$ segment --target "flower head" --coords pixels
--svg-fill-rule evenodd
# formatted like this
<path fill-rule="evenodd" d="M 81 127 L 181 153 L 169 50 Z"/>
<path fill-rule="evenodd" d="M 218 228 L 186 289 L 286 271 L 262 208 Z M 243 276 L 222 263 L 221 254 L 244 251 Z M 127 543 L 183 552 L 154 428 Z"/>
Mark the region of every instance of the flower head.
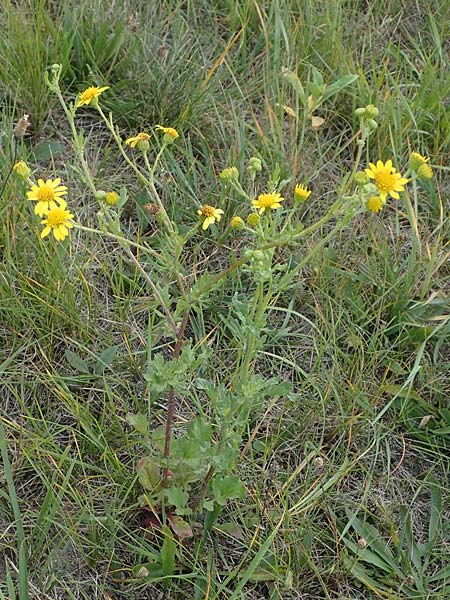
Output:
<path fill-rule="evenodd" d="M 417 170 L 417 177 L 420 179 L 424 180 L 428 180 L 433 178 L 433 171 L 431 167 L 427 164 L 422 164 Z"/>
<path fill-rule="evenodd" d="M 311 194 L 311 191 L 306 188 L 308 187 L 298 184 L 295 187 L 294 196 L 295 200 L 303 202 L 304 201 L 308 199 Z"/>
<path fill-rule="evenodd" d="M 410 168 L 415 171 L 416 171 L 423 165 L 429 162 L 429 158 L 424 156 L 417 152 L 412 152 L 410 156 L 409 162 Z"/>
<path fill-rule="evenodd" d="M 68 236 L 70 228 L 73 228 L 73 224 L 70 220 L 75 216 L 67 210 L 67 203 L 61 199 L 59 204 L 44 211 L 44 213 L 47 218 L 41 221 L 45 226 L 41 234 L 41 238 L 46 237 L 52 230 L 55 239 L 59 241 L 63 240 Z"/>
<path fill-rule="evenodd" d="M 111 206 L 116 205 L 119 200 L 119 195 L 116 191 L 106 192 L 104 199 L 107 204 Z"/>
<path fill-rule="evenodd" d="M 257 199 L 252 201 L 253 207 L 259 209 L 259 213 L 261 214 L 267 209 L 277 209 L 281 207 L 281 203 L 285 199 L 278 193 L 268 193 L 259 195 Z"/>
<path fill-rule="evenodd" d="M 67 187 L 59 185 L 62 179 L 58 178 L 54 180 L 48 179 L 44 182 L 42 179 L 38 179 L 38 185 L 32 185 L 31 190 L 26 194 L 29 200 L 38 201 L 33 211 L 39 216 L 43 216 L 46 210 L 49 210 L 56 207 L 56 203 L 57 201 L 60 205 L 63 201 L 61 197 L 67 194 Z"/>
<path fill-rule="evenodd" d="M 28 166 L 24 161 L 20 160 L 13 167 L 13 171 L 19 175 L 25 178 L 28 178 L 31 172 L 31 170 Z"/>
<path fill-rule="evenodd" d="M 385 203 L 381 198 L 380 196 L 372 196 L 367 200 L 366 205 L 367 209 L 372 212 L 379 212 L 383 207 Z"/>
<path fill-rule="evenodd" d="M 385 201 L 389 193 L 394 199 L 399 199 L 399 192 L 404 191 L 404 186 L 408 181 L 408 179 L 402 177 L 392 165 L 392 161 L 389 160 L 384 163 L 380 160 L 378 160 L 376 165 L 372 163 L 369 163 L 370 169 L 364 169 L 369 178 L 373 179 L 376 186 L 379 191 L 381 199 Z"/>
<path fill-rule="evenodd" d="M 155 129 L 163 131 L 164 134 L 163 141 L 168 144 L 173 143 L 179 136 L 179 134 L 176 129 L 175 129 L 171 127 L 166 127 L 159 125 L 155 125 Z"/>
<path fill-rule="evenodd" d="M 222 170 L 219 175 L 220 179 L 225 182 L 238 181 L 239 177 L 239 173 L 237 168 L 234 166 L 230 167 L 228 167 Z"/>
<path fill-rule="evenodd" d="M 238 216 L 236 216 L 231 219 L 230 226 L 233 228 L 240 228 L 244 226 L 244 222 L 242 218 Z"/>
<path fill-rule="evenodd" d="M 225 213 L 222 209 L 218 209 L 209 205 L 203 205 L 196 213 L 203 218 L 203 222 L 202 229 L 205 230 L 211 225 L 221 220 L 221 216 Z"/>
<path fill-rule="evenodd" d="M 257 213 L 250 213 L 247 218 L 247 222 L 250 226 L 255 227 L 260 223 L 261 218 L 259 214 Z"/>
<path fill-rule="evenodd" d="M 91 86 L 85 90 L 80 94 L 79 99 L 77 104 L 77 108 L 78 108 L 84 105 L 88 105 L 92 103 L 94 107 L 98 101 L 97 99 L 105 90 L 109 89 L 109 86 L 101 87 L 97 87 Z"/>
<path fill-rule="evenodd" d="M 150 135 L 144 132 L 140 132 L 135 136 L 128 138 L 125 142 L 125 144 L 130 145 L 133 149 L 137 144 L 140 150 L 148 150 L 149 145 L 148 140 L 150 139 Z"/>
<path fill-rule="evenodd" d="M 249 160 L 249 162 L 247 168 L 248 172 L 253 176 L 262 171 L 262 160 L 257 157 L 252 156 Z"/>
<path fill-rule="evenodd" d="M 369 182 L 369 178 L 365 172 L 361 171 L 362 172 L 357 172 L 354 176 L 354 181 L 356 185 L 361 186 L 365 185 Z"/>

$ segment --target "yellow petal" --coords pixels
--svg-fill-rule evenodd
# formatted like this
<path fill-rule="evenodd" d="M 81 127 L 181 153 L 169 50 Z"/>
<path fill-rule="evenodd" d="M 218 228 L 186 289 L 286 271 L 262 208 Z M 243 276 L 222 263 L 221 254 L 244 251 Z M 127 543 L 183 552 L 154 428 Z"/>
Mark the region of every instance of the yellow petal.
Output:
<path fill-rule="evenodd" d="M 51 231 L 51 228 L 47 226 L 47 227 L 43 228 L 45 229 L 41 232 L 41 238 L 43 238 L 47 236 Z"/>
<path fill-rule="evenodd" d="M 390 194 L 392 197 L 398 200 L 400 198 L 399 194 L 395 191 L 391 191 Z"/>
<path fill-rule="evenodd" d="M 53 230 L 54 238 L 58 241 L 62 240 L 61 232 L 60 232 L 59 228 L 54 228 Z"/>
<path fill-rule="evenodd" d="M 386 161 L 385 166 L 386 168 L 391 169 L 392 167 L 392 160 L 388 159 L 390 160 Z"/>

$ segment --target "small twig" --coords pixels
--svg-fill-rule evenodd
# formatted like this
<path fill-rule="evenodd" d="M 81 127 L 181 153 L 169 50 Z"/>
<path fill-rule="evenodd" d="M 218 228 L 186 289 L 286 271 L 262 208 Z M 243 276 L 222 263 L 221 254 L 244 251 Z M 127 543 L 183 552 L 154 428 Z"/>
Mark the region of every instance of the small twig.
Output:
<path fill-rule="evenodd" d="M 156 286 L 148 274 L 128 247 L 126 250 L 128 256 L 133 263 L 138 269 L 144 278 L 150 286 L 155 296 L 158 300 L 160 304 L 168 319 L 169 323 L 171 327 L 174 332 L 175 336 L 178 336 L 178 329 L 170 311 Z"/>
<path fill-rule="evenodd" d="M 172 429 L 175 405 L 175 391 L 172 386 L 169 391 L 168 405 L 167 412 L 165 430 L 165 440 L 163 457 L 167 460 L 169 458 Z M 177 333 L 177 340 L 173 352 L 173 357 L 178 358 L 179 357 L 184 340 L 184 335 L 189 316 L 189 311 L 185 312 L 181 325 Z M 167 488 L 168 468 L 166 465 L 163 470 L 162 479 L 162 486 Z"/>

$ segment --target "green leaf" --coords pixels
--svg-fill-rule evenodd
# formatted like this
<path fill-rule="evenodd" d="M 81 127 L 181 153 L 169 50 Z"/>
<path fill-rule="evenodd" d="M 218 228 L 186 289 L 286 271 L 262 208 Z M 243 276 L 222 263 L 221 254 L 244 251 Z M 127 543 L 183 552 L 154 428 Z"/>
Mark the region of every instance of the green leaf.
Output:
<path fill-rule="evenodd" d="M 177 508 L 183 508 L 187 506 L 189 500 L 189 496 L 187 492 L 179 488 L 175 487 L 170 487 L 164 490 L 165 495 L 169 504 Z"/>
<path fill-rule="evenodd" d="M 42 142 L 35 146 L 33 150 L 34 158 L 34 162 L 44 162 L 49 161 L 53 158 L 61 158 L 64 154 L 64 146 L 60 141 L 46 141 Z"/>
<path fill-rule="evenodd" d="M 99 356 L 94 369 L 94 373 L 99 376 L 103 374 L 105 368 L 110 366 L 114 360 L 117 354 L 117 346 L 111 346 L 103 351 L 100 356 Z"/>
<path fill-rule="evenodd" d="M 135 430 L 144 435 L 148 434 L 148 425 L 147 418 L 141 413 L 133 414 L 129 412 L 126 416 L 126 420 L 130 426 L 132 426 Z"/>
<path fill-rule="evenodd" d="M 139 478 L 141 484 L 147 491 L 153 492 L 159 484 L 161 480 L 160 471 L 158 465 L 149 457 L 144 457 L 138 461 L 136 468 Z"/>
<path fill-rule="evenodd" d="M 163 570 L 165 576 L 170 576 L 174 574 L 175 561 L 176 545 L 172 533 L 168 527 L 164 527 L 163 530 L 165 537 L 163 545 L 160 552 L 161 558 L 161 562 Z"/>
<path fill-rule="evenodd" d="M 357 80 L 359 76 L 355 74 L 349 74 L 351 75 L 346 75 L 340 78 L 333 83 L 327 86 L 323 93 L 323 97 L 325 100 L 329 98 L 344 88 L 351 84 Z"/>
<path fill-rule="evenodd" d="M 65 348 L 65 356 L 67 361 L 71 367 L 80 373 L 86 374 L 90 374 L 90 370 L 86 362 L 80 357 L 75 353 Z"/>
<path fill-rule="evenodd" d="M 296 74 L 288 69 L 284 69 L 282 73 L 284 79 L 290 83 L 293 87 L 297 94 L 300 101 L 305 108 L 307 105 L 307 96 L 300 80 Z"/>
<path fill-rule="evenodd" d="M 228 499 L 236 499 L 245 497 L 246 491 L 244 486 L 237 476 L 227 476 L 222 478 L 216 477 L 213 479 L 212 486 L 213 495 L 215 500 L 219 505 L 224 506 Z"/>

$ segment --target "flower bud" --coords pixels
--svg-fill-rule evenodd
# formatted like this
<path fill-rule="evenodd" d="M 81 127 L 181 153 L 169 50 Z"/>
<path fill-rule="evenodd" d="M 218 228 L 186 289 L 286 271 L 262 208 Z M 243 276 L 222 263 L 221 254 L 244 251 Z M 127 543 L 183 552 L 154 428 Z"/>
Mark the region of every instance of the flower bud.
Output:
<path fill-rule="evenodd" d="M 420 179 L 424 180 L 428 180 L 433 178 L 433 172 L 432 168 L 428 165 L 427 164 L 423 164 L 418 168 L 417 173 L 417 177 Z"/>
<path fill-rule="evenodd" d="M 366 114 L 366 109 L 361 107 L 355 110 L 355 115 L 360 118 L 363 118 Z"/>
<path fill-rule="evenodd" d="M 377 122 L 373 119 L 371 118 L 367 120 L 367 124 L 368 126 L 371 130 L 375 130 L 378 126 Z"/>
<path fill-rule="evenodd" d="M 379 116 L 379 111 L 377 107 L 371 104 L 370 104 L 365 107 L 365 112 L 368 118 L 372 118 L 373 119 Z"/>
<path fill-rule="evenodd" d="M 255 175 L 260 172 L 262 171 L 262 161 L 257 157 L 252 157 L 249 159 L 249 163 L 247 169 L 250 174 Z"/>
<path fill-rule="evenodd" d="M 244 222 L 242 218 L 238 216 L 234 216 L 236 217 L 233 217 L 230 223 L 231 227 L 234 228 L 241 228 L 244 226 Z"/>
<path fill-rule="evenodd" d="M 103 190 L 97 190 L 94 194 L 95 198 L 98 200 L 104 200 L 107 194 L 107 192 Z"/>
<path fill-rule="evenodd" d="M 106 203 L 111 206 L 114 206 L 119 200 L 119 195 L 116 191 L 112 191 L 106 193 L 104 198 Z"/>
<path fill-rule="evenodd" d="M 362 172 L 357 172 L 354 177 L 354 181 L 356 185 L 361 186 L 365 185 L 365 184 L 369 183 L 369 179 L 370 180 L 368 176 L 365 172 L 361 171 Z"/>
<path fill-rule="evenodd" d="M 366 205 L 367 209 L 371 212 L 378 212 L 383 208 L 384 204 L 380 196 L 372 196 L 367 200 Z"/>
<path fill-rule="evenodd" d="M 20 160 L 13 167 L 13 171 L 25 179 L 29 177 L 31 173 L 31 169 L 28 166 L 24 161 Z"/>
<path fill-rule="evenodd" d="M 255 250 L 253 253 L 253 257 L 255 260 L 260 262 L 264 260 L 264 253 L 260 250 Z"/>
<path fill-rule="evenodd" d="M 425 164 L 429 161 L 429 158 L 422 156 L 420 153 L 416 152 L 412 152 L 409 159 L 409 165 L 412 170 L 417 171 L 418 171 L 421 166 Z"/>
<path fill-rule="evenodd" d="M 252 213 L 248 215 L 247 219 L 247 223 L 251 226 L 256 227 L 260 222 L 260 215 L 257 213 Z"/>
<path fill-rule="evenodd" d="M 228 183 L 232 181 L 238 181 L 239 177 L 239 173 L 237 168 L 234 166 L 223 169 L 219 175 L 220 179 L 224 182 Z"/>
<path fill-rule="evenodd" d="M 147 152 L 149 150 L 150 146 L 149 141 L 145 140 L 140 140 L 139 142 L 138 140 L 137 147 L 138 149 L 143 152 Z"/>

